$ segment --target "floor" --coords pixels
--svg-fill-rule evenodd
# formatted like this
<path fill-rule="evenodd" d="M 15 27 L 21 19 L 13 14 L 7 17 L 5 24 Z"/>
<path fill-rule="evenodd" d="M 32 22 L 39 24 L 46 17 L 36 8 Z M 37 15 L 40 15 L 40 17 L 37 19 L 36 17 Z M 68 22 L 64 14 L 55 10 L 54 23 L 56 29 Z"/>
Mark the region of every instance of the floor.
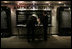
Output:
<path fill-rule="evenodd" d="M 51 35 L 50 38 L 49 36 L 47 41 L 45 41 L 42 39 L 38 40 L 40 39 L 35 39 L 35 41 L 34 42 L 30 42 L 28 43 L 26 38 L 16 36 L 12 36 L 7 38 L 1 38 L 1 48 L 71 48 L 71 36 L 61 36 L 55 35 Z"/>

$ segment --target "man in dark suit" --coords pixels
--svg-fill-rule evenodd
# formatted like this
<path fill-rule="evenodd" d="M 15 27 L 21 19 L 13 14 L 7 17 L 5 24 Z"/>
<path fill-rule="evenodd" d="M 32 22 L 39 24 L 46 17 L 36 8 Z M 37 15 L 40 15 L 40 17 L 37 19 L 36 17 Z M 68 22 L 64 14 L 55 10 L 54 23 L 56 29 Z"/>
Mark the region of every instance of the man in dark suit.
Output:
<path fill-rule="evenodd" d="M 33 15 L 29 18 L 29 20 L 27 21 L 27 38 L 29 43 L 30 42 L 29 38 L 30 39 L 30 36 L 32 37 L 32 41 L 34 41 L 35 38 L 35 33 L 34 30 L 35 30 L 35 24 L 37 24 L 37 18 Z M 31 35 L 30 35 L 31 34 Z"/>
<path fill-rule="evenodd" d="M 43 25 L 44 33 L 44 39 L 46 42 L 47 38 L 47 33 L 48 23 L 48 19 L 47 12 L 43 12 L 43 16 L 41 17 L 41 21 Z"/>

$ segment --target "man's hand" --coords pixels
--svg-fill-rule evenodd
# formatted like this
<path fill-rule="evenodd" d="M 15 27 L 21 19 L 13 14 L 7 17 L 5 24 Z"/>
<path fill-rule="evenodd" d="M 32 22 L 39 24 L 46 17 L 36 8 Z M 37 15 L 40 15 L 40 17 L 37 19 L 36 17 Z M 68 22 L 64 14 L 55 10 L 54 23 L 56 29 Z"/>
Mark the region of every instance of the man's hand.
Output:
<path fill-rule="evenodd" d="M 40 25 L 40 19 L 39 18 L 37 19 L 38 25 Z"/>

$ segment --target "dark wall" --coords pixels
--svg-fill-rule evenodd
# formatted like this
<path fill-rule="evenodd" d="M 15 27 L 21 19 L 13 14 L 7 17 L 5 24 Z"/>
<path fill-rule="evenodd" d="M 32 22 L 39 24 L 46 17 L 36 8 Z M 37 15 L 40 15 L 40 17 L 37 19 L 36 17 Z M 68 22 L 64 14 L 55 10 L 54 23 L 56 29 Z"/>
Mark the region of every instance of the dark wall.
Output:
<path fill-rule="evenodd" d="M 70 11 L 69 7 L 60 7 L 56 10 L 58 10 L 57 13 L 58 13 L 57 16 L 58 22 L 58 26 L 59 30 L 58 30 L 60 35 L 71 35 L 70 31 L 71 33 L 71 9 Z"/>

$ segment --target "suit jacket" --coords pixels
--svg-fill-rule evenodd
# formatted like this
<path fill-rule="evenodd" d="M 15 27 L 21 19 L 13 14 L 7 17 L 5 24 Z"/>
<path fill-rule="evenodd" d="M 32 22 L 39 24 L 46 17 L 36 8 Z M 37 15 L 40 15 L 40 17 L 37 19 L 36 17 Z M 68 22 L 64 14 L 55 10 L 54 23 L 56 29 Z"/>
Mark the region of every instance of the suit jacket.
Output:
<path fill-rule="evenodd" d="M 44 25 L 48 25 L 48 16 L 46 15 L 47 16 L 42 16 L 41 19 L 40 19 L 42 24 Z"/>
<path fill-rule="evenodd" d="M 32 16 L 28 19 L 27 24 L 27 26 L 30 27 L 34 27 L 35 25 L 36 23 L 37 25 L 37 18 L 33 16 Z"/>

